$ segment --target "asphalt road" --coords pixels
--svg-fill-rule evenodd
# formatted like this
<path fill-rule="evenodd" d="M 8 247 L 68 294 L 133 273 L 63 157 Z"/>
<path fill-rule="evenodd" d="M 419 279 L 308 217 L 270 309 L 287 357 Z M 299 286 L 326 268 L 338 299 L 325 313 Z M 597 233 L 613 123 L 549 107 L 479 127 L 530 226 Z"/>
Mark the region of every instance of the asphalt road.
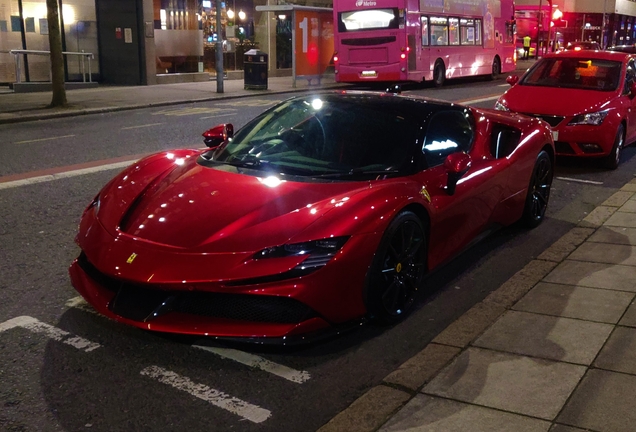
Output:
<path fill-rule="evenodd" d="M 608 172 L 591 163 L 559 161 L 546 221 L 532 232 L 514 226 L 495 233 L 431 276 L 415 310 L 405 321 L 392 327 L 367 326 L 316 345 L 285 350 L 217 343 L 213 340 L 159 335 L 120 325 L 84 309 L 68 279 L 67 267 L 79 252 L 73 241 L 81 212 L 97 192 L 117 171 L 112 169 L 0 190 L 0 430 L 15 431 L 233 431 L 315 431 L 418 351 L 450 323 L 500 285 L 559 238 L 636 173 L 636 148 L 627 148 L 620 169 Z M 123 158 L 169 148 L 202 146 L 201 132 L 221 122 L 231 122 L 237 127 L 284 96 L 280 95 L 177 106 L 0 126 L 0 176 L 17 175 L 47 169 L 63 172 L 95 162 L 103 166 Z M 478 81 L 453 82 L 441 89 L 411 88 L 406 92 L 455 101 L 472 100 L 475 106 L 492 107 L 493 96 L 506 90 L 503 81 Z"/>

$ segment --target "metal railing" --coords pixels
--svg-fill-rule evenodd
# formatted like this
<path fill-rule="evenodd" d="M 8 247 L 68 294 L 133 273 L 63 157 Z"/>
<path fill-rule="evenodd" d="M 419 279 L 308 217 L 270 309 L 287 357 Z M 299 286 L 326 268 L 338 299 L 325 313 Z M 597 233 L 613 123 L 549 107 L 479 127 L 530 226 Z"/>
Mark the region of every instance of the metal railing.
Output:
<path fill-rule="evenodd" d="M 22 55 L 46 55 L 50 56 L 50 51 L 13 49 L 8 52 L 14 55 L 16 75 L 16 83 L 21 83 L 21 63 L 20 59 Z M 94 57 L 93 53 L 87 53 L 83 51 L 81 52 L 62 52 L 63 55 L 76 55 L 81 57 L 81 70 L 83 82 L 86 82 L 86 58 L 88 61 L 88 82 L 92 82 L 92 74 L 91 61 Z M 49 80 L 52 81 L 51 72 L 49 67 Z"/>

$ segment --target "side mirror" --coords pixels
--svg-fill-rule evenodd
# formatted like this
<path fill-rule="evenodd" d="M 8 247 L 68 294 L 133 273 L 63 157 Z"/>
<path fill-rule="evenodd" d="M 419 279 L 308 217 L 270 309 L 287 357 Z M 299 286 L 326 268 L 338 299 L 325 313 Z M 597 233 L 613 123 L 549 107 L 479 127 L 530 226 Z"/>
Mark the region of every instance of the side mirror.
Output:
<path fill-rule="evenodd" d="M 455 192 L 456 186 L 459 180 L 471 167 L 472 161 L 471 157 L 466 153 L 462 152 L 459 152 L 448 155 L 444 162 L 444 167 L 447 173 L 447 181 L 446 190 L 447 194 L 452 196 Z"/>
<path fill-rule="evenodd" d="M 202 135 L 204 138 L 204 142 L 207 147 L 214 148 L 219 146 L 220 144 L 233 137 L 234 131 L 234 126 L 230 123 L 228 124 L 222 124 L 205 131 Z"/>
<path fill-rule="evenodd" d="M 519 77 L 516 75 L 511 75 L 507 77 L 506 82 L 511 86 L 512 86 L 516 85 L 519 81 Z"/>

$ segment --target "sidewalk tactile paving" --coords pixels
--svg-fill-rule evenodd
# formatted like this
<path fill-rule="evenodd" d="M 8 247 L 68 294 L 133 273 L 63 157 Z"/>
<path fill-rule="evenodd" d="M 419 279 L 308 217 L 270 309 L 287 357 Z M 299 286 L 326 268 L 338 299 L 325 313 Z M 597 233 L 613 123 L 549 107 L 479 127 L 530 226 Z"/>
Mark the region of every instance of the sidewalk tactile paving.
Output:
<path fill-rule="evenodd" d="M 500 318 L 481 336 L 472 344 L 478 347 L 558 361 L 562 361 L 586 365 L 590 365 L 601 349 L 613 329 L 612 325 L 559 317 L 516 311 L 509 311 Z"/>
<path fill-rule="evenodd" d="M 477 348 L 469 348 L 464 352 L 425 387 L 423 393 L 436 395 L 516 413 L 528 415 L 548 420 L 553 420 L 587 369 L 583 366 L 526 357 L 513 354 L 503 353 Z"/>
<path fill-rule="evenodd" d="M 610 290 L 548 283 L 542 282 L 536 286 L 514 306 L 515 310 L 598 322 L 615 324 L 619 321 L 634 298 L 634 294 L 629 292 L 615 291 Z"/>
<path fill-rule="evenodd" d="M 636 423 L 636 410 L 634 404 L 636 397 L 636 377 L 620 373 L 605 371 L 597 369 L 592 369 L 586 375 L 558 417 L 558 422 L 583 428 L 606 432 L 634 432 Z"/>
<path fill-rule="evenodd" d="M 598 243 L 588 242 L 583 244 L 568 257 L 573 260 L 612 264 L 618 264 L 636 266 L 636 247 L 632 246 Z"/>
<path fill-rule="evenodd" d="M 615 290 L 632 292 L 636 292 L 636 268 L 632 266 L 614 265 L 610 264 L 567 260 L 557 266 L 550 274 L 545 277 L 544 281 L 553 283 L 595 288 Z"/>
<path fill-rule="evenodd" d="M 384 426 L 378 432 L 468 432 L 547 432 L 550 426 L 549 422 L 491 409 L 435 397 L 419 394 L 413 399 Z"/>
<path fill-rule="evenodd" d="M 636 329 L 625 327 L 617 327 L 614 331 L 594 362 L 594 366 L 599 368 L 636 375 Z"/>

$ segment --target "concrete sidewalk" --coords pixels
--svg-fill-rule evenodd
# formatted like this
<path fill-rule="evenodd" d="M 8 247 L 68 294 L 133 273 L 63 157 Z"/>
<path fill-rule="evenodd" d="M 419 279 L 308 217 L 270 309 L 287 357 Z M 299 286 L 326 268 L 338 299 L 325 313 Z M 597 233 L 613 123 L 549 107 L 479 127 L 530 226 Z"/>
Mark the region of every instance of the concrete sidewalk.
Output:
<path fill-rule="evenodd" d="M 51 92 L 23 93 L 14 93 L 10 91 L 0 92 L 0 124 L 100 113 L 158 106 L 163 106 L 251 96 L 298 92 L 313 89 L 325 89 L 343 87 L 348 85 L 335 83 L 333 76 L 326 75 L 319 82 L 297 79 L 295 88 L 291 77 L 274 77 L 268 79 L 268 88 L 264 90 L 244 90 L 244 80 L 225 80 L 223 84 L 224 93 L 218 93 L 216 80 L 197 82 L 148 86 L 112 86 L 102 85 L 96 88 L 66 90 L 69 107 L 50 109 L 46 107 L 51 102 Z"/>
<path fill-rule="evenodd" d="M 636 304 L 636 178 L 626 185 L 593 211 L 578 225 L 481 302 L 473 307 L 434 339 L 429 345 L 321 428 L 318 432 L 479 431 L 534 431 L 573 432 L 581 430 L 608 431 L 636 431 Z"/>

